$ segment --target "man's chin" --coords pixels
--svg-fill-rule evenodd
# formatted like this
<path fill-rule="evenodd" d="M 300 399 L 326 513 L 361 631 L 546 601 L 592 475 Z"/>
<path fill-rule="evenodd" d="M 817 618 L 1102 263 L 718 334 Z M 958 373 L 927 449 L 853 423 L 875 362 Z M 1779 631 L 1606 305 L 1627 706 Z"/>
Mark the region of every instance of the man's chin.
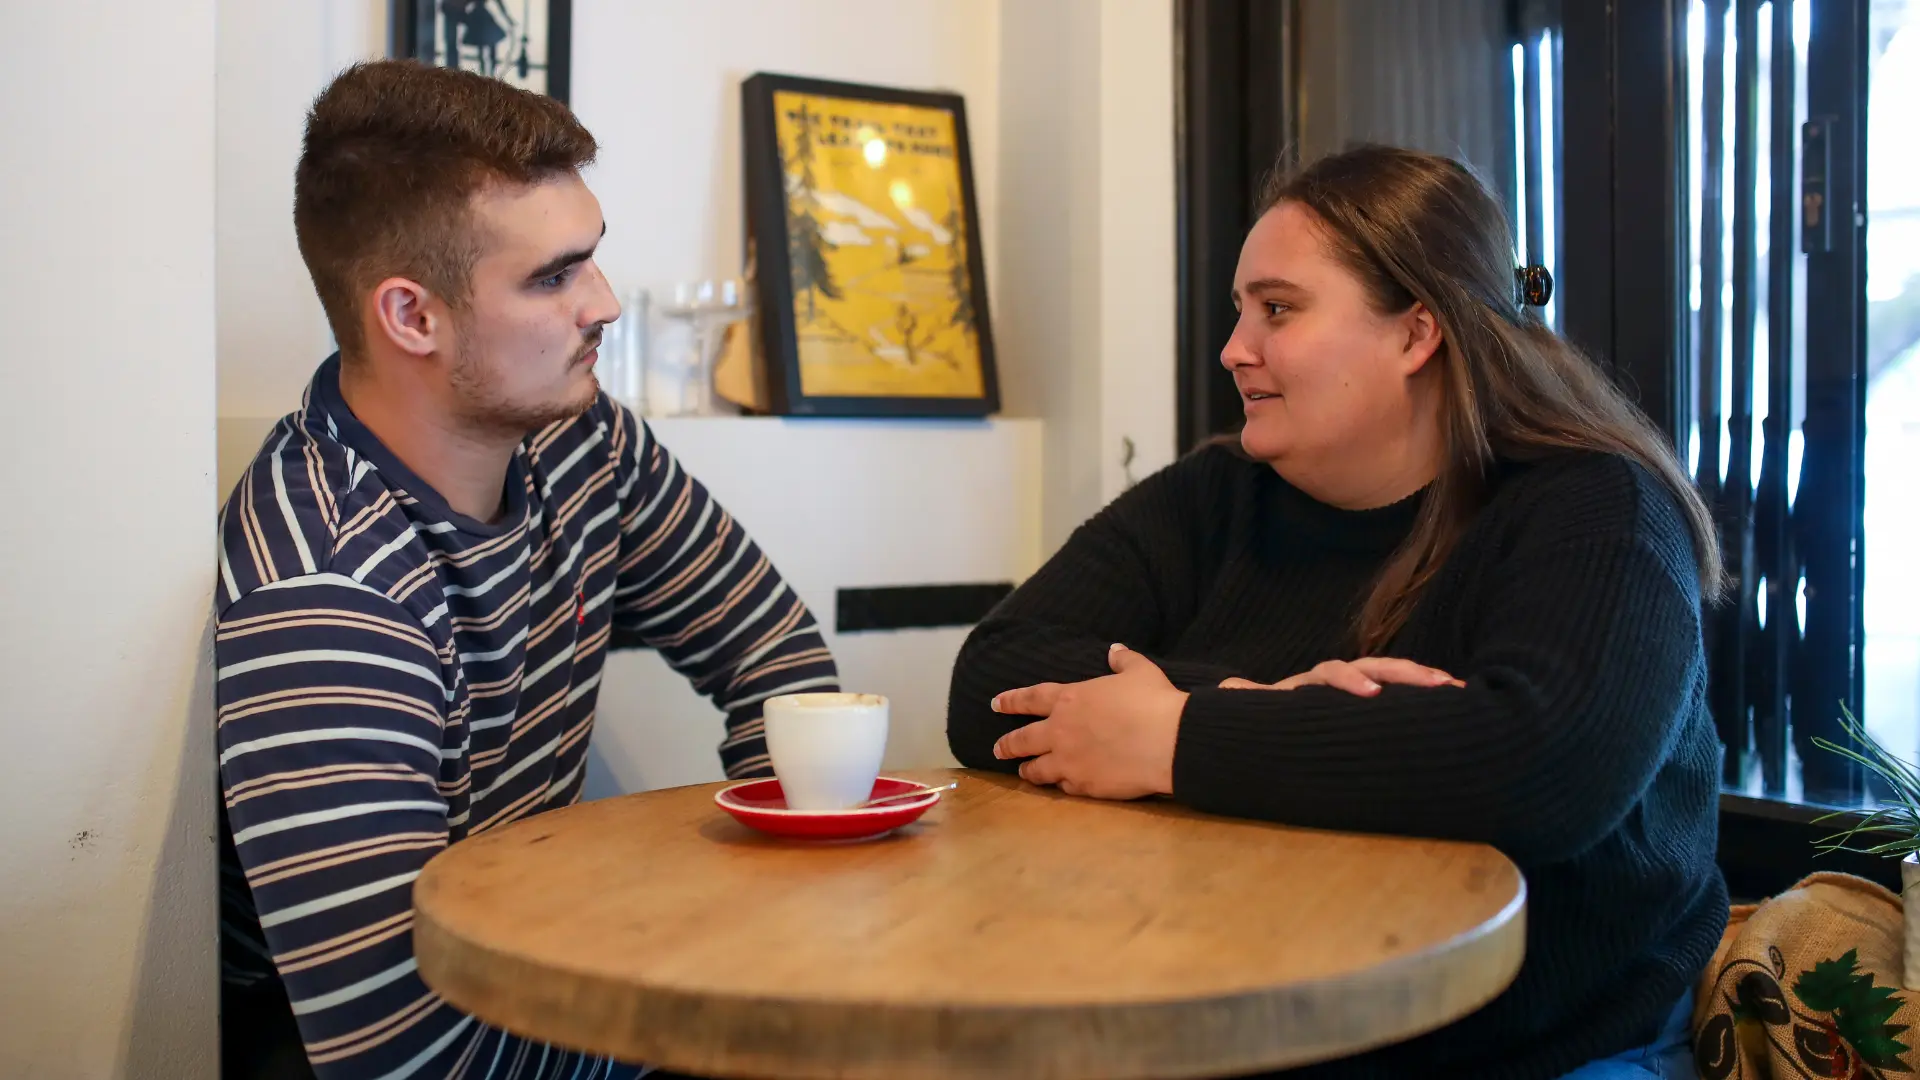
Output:
<path fill-rule="evenodd" d="M 575 419 L 590 409 L 598 398 L 601 386 L 590 368 L 578 387 L 572 390 L 570 396 L 556 403 L 544 413 L 544 420 L 535 426 L 536 430 Z"/>
<path fill-rule="evenodd" d="M 578 416 L 592 406 L 602 391 L 595 369 L 590 366 L 585 369 L 585 377 L 582 381 L 583 387 L 577 392 L 577 396 L 573 403 L 575 407 L 572 416 Z"/>
<path fill-rule="evenodd" d="M 597 374 L 596 365 L 576 363 L 568 369 L 563 388 L 559 396 L 568 402 L 584 399 L 590 403 L 600 388 Z"/>
<path fill-rule="evenodd" d="M 550 427 L 576 419 L 593 406 L 600 392 L 597 380 L 588 377 L 581 385 L 571 388 L 566 396 L 545 403 L 517 405 L 498 404 L 470 416 L 480 426 L 518 439 L 532 435 Z"/>

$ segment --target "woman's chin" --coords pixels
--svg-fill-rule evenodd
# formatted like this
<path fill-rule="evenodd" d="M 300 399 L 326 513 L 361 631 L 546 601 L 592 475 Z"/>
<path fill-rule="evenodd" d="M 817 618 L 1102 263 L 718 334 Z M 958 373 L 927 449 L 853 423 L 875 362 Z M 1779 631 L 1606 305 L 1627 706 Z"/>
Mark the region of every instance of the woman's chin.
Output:
<path fill-rule="evenodd" d="M 1271 433 L 1264 432 L 1251 425 L 1242 431 L 1240 440 L 1243 452 L 1248 456 L 1260 461 L 1273 462 L 1283 455 L 1285 450 L 1284 441 Z"/>

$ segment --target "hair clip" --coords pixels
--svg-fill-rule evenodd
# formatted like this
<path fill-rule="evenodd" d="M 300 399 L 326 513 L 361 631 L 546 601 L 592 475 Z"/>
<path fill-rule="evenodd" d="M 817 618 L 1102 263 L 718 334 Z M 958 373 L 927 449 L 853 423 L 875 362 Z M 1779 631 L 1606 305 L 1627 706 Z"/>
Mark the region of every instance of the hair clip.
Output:
<path fill-rule="evenodd" d="M 1544 307 L 1553 295 L 1553 278 L 1545 267 L 1536 265 L 1515 268 L 1516 299 L 1521 306 Z"/>

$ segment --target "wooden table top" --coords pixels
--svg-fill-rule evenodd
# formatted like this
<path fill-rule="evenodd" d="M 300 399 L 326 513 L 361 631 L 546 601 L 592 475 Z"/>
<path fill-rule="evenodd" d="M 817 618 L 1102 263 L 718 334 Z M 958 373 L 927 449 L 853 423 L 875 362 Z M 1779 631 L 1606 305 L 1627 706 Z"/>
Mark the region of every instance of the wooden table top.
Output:
<path fill-rule="evenodd" d="M 581 804 L 465 840 L 433 859 L 415 885 L 415 944 L 421 975 L 451 1003 L 499 1027 L 556 1044 L 727 1080 L 834 1078 L 1178 1078 L 1250 1072 L 1343 1056 L 1445 1025 L 1490 1001 L 1518 972 L 1524 947 L 1524 880 L 1507 858 L 1484 846 L 1318 832 L 1200 815 L 1168 802 L 1116 803 L 1073 798 L 994 773 L 930 771 L 893 774 L 961 785 L 917 823 L 877 841 L 817 846 L 765 837 L 735 822 L 711 801 L 720 784 L 664 790 Z"/>

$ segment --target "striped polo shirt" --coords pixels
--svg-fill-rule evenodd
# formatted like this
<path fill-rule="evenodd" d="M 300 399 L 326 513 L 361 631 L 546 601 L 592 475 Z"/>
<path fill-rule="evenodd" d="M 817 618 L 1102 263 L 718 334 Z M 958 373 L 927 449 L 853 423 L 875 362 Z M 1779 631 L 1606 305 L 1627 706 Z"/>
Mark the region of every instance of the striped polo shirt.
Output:
<path fill-rule="evenodd" d="M 417 976 L 411 940 L 411 886 L 425 862 L 449 842 L 578 800 L 604 660 L 611 636 L 653 647 L 728 716 L 719 756 L 729 777 L 768 772 L 759 704 L 776 693 L 837 687 L 835 667 L 810 613 L 738 525 L 628 411 L 601 395 L 583 415 L 541 430 L 516 449 L 506 481 L 506 512 L 491 525 L 457 514 L 357 421 L 340 396 L 338 356 L 322 364 L 298 409 L 274 428 L 221 512 L 216 650 L 219 765 L 224 792 L 222 917 L 225 978 L 240 985 L 282 979 L 310 1059 L 321 1078 L 633 1076 L 637 1070 L 508 1037 L 444 1003 Z"/>

